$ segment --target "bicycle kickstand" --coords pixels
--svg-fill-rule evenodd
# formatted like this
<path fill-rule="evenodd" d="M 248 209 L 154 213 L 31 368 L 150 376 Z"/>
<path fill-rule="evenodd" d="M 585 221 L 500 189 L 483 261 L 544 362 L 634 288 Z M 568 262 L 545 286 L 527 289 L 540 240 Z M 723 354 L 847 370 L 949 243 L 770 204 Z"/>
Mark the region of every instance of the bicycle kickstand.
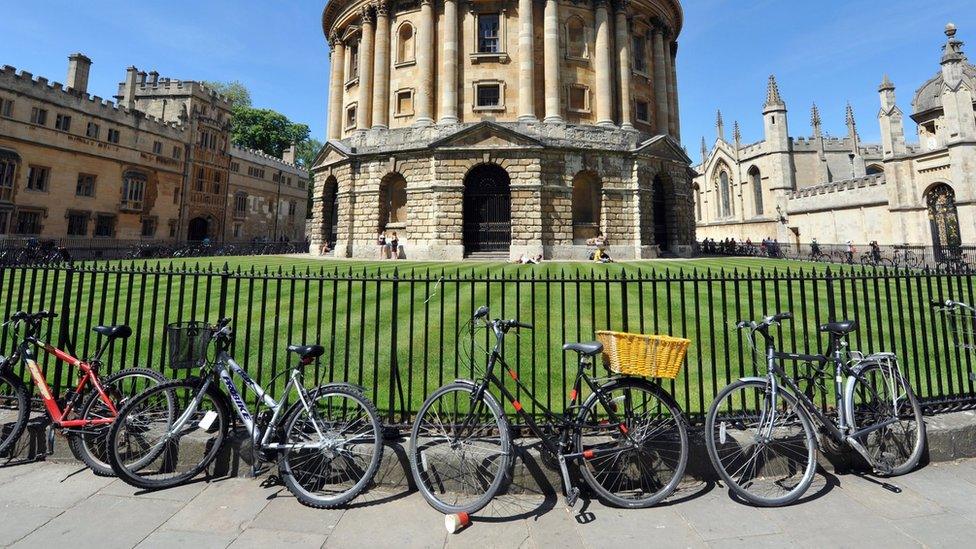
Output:
<path fill-rule="evenodd" d="M 579 488 L 573 486 L 569 476 L 568 468 L 566 462 L 565 456 L 559 455 L 558 457 L 560 470 L 564 485 L 566 496 L 567 511 L 571 512 L 574 508 L 579 498 L 580 494 Z"/>
<path fill-rule="evenodd" d="M 53 455 L 55 450 L 55 427 L 53 423 L 49 423 L 46 428 L 45 434 L 46 444 L 45 454 L 49 456 Z"/>

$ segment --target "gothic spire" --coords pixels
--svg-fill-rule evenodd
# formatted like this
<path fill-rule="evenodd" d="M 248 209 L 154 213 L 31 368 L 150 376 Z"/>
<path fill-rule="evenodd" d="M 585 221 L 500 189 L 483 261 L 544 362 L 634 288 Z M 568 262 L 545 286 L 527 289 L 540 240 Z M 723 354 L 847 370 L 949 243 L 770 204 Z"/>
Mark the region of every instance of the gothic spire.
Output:
<path fill-rule="evenodd" d="M 708 152 L 705 138 L 706 137 L 702 136 L 701 141 L 701 161 L 703 164 L 705 160 Z"/>
<path fill-rule="evenodd" d="M 811 126 L 813 130 L 815 137 L 820 137 L 822 130 L 822 121 L 819 109 L 814 102 L 811 109 Z"/>
<path fill-rule="evenodd" d="M 716 124 L 718 140 L 719 139 L 724 141 L 724 123 L 720 109 L 717 112 Z"/>
<path fill-rule="evenodd" d="M 854 115 L 853 109 L 849 101 L 846 106 L 846 124 L 850 133 L 856 132 L 856 123 Z"/>
<path fill-rule="evenodd" d="M 733 139 L 737 146 L 738 147 L 741 142 L 741 133 L 739 124 L 737 120 L 733 124 Z"/>
<path fill-rule="evenodd" d="M 882 81 L 879 87 L 879 92 L 886 91 L 891 91 L 895 90 L 895 86 L 891 81 L 888 74 L 885 73 Z"/>
<path fill-rule="evenodd" d="M 774 75 L 770 75 L 768 80 L 766 101 L 764 106 L 767 108 L 775 106 L 778 107 L 785 107 L 785 103 L 781 97 L 777 82 Z"/>

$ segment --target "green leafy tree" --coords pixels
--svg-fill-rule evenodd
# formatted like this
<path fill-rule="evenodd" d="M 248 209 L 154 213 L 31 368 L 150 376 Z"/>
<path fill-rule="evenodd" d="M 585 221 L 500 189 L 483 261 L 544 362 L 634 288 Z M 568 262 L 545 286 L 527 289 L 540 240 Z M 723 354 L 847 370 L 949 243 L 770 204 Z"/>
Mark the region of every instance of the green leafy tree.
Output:
<path fill-rule="evenodd" d="M 285 115 L 269 109 L 258 109 L 250 107 L 235 107 L 233 111 L 233 128 L 231 134 L 232 141 L 239 146 L 260 150 L 272 156 L 281 157 L 282 153 L 293 143 L 301 145 L 309 139 L 310 131 L 308 125 L 291 122 Z"/>
<path fill-rule="evenodd" d="M 296 162 L 302 167 L 310 172 L 315 158 L 323 146 L 323 143 L 316 139 L 311 137 L 302 142 L 298 143 L 296 154 Z M 311 219 L 312 209 L 313 186 L 310 181 L 308 187 L 307 218 Z"/>
<path fill-rule="evenodd" d="M 204 81 L 204 84 L 209 87 L 232 100 L 235 106 L 248 107 L 252 107 L 252 101 L 250 91 L 244 84 L 239 81 L 226 82 L 208 81 Z"/>

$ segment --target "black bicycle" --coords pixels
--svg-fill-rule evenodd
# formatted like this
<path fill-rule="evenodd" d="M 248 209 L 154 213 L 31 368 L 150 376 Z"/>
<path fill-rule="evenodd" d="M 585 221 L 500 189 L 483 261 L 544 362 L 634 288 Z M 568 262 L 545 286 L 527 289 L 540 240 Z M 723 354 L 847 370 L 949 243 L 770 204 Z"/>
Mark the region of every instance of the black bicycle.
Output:
<path fill-rule="evenodd" d="M 489 390 L 493 385 L 540 441 L 543 450 L 558 461 L 568 505 L 573 507 L 581 493 L 570 477 L 568 464 L 578 464 L 582 478 L 602 500 L 613 505 L 629 508 L 651 507 L 674 492 L 683 475 L 688 457 L 688 438 L 684 416 L 672 396 L 657 384 L 647 379 L 610 374 L 602 378 L 596 377 L 596 359 L 604 347 L 599 343 L 568 343 L 562 348 L 579 354 L 578 366 L 566 409 L 560 416 L 550 410 L 524 385 L 503 358 L 505 336 L 510 330 L 532 329 L 531 325 L 514 320 L 488 320 L 488 307 L 481 307 L 465 327 L 476 338 L 476 328 L 481 324 L 494 334 L 494 347 L 487 355 L 487 367 L 480 380 L 457 380 L 436 390 L 423 404 L 414 423 L 409 447 L 411 470 L 418 489 L 432 506 L 443 513 L 475 512 L 487 505 L 508 480 L 512 461 L 511 429 L 501 404 Z M 500 364 L 542 414 L 530 415 L 494 371 Z M 586 374 L 592 366 L 593 376 Z"/>
<path fill-rule="evenodd" d="M 925 440 L 925 428 L 920 405 L 907 379 L 901 374 L 896 357 L 890 353 L 879 353 L 866 356 L 848 350 L 847 335 L 857 329 L 856 321 L 831 322 L 821 326 L 820 331 L 830 336 L 827 352 L 821 355 L 778 352 L 768 329 L 792 317 L 792 313 L 780 313 L 760 320 L 739 322 L 736 328 L 748 330 L 748 341 L 755 351 L 755 333 L 765 341 L 766 376 L 742 378 L 725 387 L 713 401 L 706 418 L 706 444 L 710 459 L 719 475 L 737 496 L 755 505 L 772 506 L 787 505 L 799 499 L 810 485 L 815 472 L 818 443 L 813 418 L 817 420 L 827 438 L 837 447 L 850 447 L 865 458 L 876 474 L 883 476 L 901 475 L 912 470 L 919 463 Z M 812 395 L 800 389 L 796 380 L 785 373 L 780 361 L 792 361 L 806 364 L 813 370 L 812 381 L 822 376 L 831 376 L 835 381 L 836 417 L 821 411 L 812 401 Z"/>

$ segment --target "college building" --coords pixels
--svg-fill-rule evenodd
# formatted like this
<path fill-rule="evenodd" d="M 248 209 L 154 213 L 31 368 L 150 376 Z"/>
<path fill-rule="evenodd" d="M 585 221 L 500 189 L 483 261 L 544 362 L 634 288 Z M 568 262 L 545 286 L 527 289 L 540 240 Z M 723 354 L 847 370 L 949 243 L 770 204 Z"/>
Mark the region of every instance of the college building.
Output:
<path fill-rule="evenodd" d="M 32 238 L 181 241 L 209 239 L 213 241 L 304 240 L 308 174 L 295 164 L 294 147 L 281 159 L 230 144 L 232 102 L 199 82 L 175 80 L 129 67 L 113 102 L 87 92 L 92 61 L 82 54 L 70 55 L 66 83 L 53 82 L 9 66 L 0 67 L 0 238 Z"/>

